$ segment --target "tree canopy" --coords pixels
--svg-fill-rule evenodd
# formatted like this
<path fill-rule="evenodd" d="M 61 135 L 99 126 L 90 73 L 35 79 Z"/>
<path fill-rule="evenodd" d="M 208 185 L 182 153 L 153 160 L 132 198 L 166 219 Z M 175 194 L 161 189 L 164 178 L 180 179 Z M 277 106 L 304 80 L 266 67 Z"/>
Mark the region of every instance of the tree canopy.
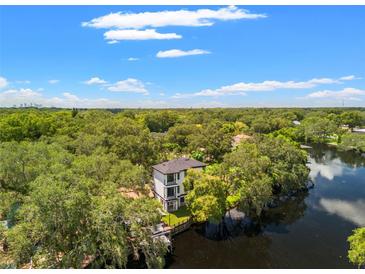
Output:
<path fill-rule="evenodd" d="M 238 109 L 176 109 L 162 110 L 150 109 L 106 110 L 11 108 L 0 110 L 0 221 L 7 220 L 9 228 L 0 230 L 0 243 L 6 243 L 7 253 L 18 267 L 33 261 L 33 267 L 46 268 L 81 268 L 86 262 L 95 267 L 125 267 L 131 258 L 144 258 L 148 267 L 163 267 L 166 245 L 151 236 L 151 227 L 161 221 L 161 204 L 147 195 L 151 189 L 151 165 L 182 156 L 194 158 L 209 164 L 204 172 L 189 171 L 184 184 L 187 190 L 186 203 L 195 220 L 201 222 L 208 221 L 219 222 L 227 209 L 237 206 L 252 216 L 259 216 L 271 201 L 282 195 L 287 195 L 304 188 L 308 173 L 306 166 L 307 154 L 300 148 L 299 143 L 331 143 L 341 148 L 365 152 L 364 136 L 352 132 L 353 128 L 365 126 L 365 111 L 361 108 L 336 108 Z M 133 191 L 144 194 L 135 199 L 123 195 L 123 190 Z"/>

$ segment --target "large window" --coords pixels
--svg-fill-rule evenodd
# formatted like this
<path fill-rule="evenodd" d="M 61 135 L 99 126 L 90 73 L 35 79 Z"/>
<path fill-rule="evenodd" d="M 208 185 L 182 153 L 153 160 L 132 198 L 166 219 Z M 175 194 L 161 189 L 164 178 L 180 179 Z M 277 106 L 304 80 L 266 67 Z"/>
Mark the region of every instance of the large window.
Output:
<path fill-rule="evenodd" d="M 167 174 L 167 182 L 173 182 L 174 180 L 174 174 Z"/>
<path fill-rule="evenodd" d="M 167 188 L 167 197 L 170 197 L 175 196 L 175 188 L 173 187 L 169 188 Z"/>

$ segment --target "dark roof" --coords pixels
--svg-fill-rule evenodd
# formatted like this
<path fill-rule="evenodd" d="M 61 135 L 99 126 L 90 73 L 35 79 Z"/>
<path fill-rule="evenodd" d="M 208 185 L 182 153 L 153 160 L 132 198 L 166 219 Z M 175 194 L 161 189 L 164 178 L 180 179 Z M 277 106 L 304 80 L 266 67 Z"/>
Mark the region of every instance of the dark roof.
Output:
<path fill-rule="evenodd" d="M 182 170 L 186 170 L 190 168 L 205 167 L 206 165 L 205 163 L 198 161 L 194 159 L 187 158 L 181 157 L 183 158 L 179 158 L 168 161 L 152 166 L 154 169 L 164 174 L 176 173 L 182 171 Z"/>

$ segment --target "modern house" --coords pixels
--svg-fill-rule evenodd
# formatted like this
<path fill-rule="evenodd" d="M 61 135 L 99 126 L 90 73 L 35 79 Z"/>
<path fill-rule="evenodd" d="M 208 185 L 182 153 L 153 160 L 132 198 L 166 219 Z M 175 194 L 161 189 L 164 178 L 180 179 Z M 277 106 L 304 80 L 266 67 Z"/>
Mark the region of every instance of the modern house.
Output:
<path fill-rule="evenodd" d="M 201 162 L 194 159 L 186 158 L 182 157 L 161 163 L 153 166 L 153 170 L 154 192 L 156 198 L 160 200 L 165 210 L 169 212 L 175 211 L 181 206 L 185 204 L 185 197 L 186 193 L 182 183 L 188 169 L 192 168 L 201 170 L 207 165 Z"/>

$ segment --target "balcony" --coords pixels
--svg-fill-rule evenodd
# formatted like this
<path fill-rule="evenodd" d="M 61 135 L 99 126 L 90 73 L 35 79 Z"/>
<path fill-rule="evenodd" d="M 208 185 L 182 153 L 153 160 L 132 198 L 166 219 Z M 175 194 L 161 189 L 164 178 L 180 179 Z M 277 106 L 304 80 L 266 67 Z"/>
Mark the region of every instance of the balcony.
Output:
<path fill-rule="evenodd" d="M 166 199 L 172 199 L 176 198 L 176 188 L 174 187 L 170 187 L 172 188 L 167 188 L 166 193 Z"/>
<path fill-rule="evenodd" d="M 177 181 L 175 180 L 171 180 L 173 181 L 167 181 L 166 185 L 169 186 L 173 185 L 177 185 Z"/>

